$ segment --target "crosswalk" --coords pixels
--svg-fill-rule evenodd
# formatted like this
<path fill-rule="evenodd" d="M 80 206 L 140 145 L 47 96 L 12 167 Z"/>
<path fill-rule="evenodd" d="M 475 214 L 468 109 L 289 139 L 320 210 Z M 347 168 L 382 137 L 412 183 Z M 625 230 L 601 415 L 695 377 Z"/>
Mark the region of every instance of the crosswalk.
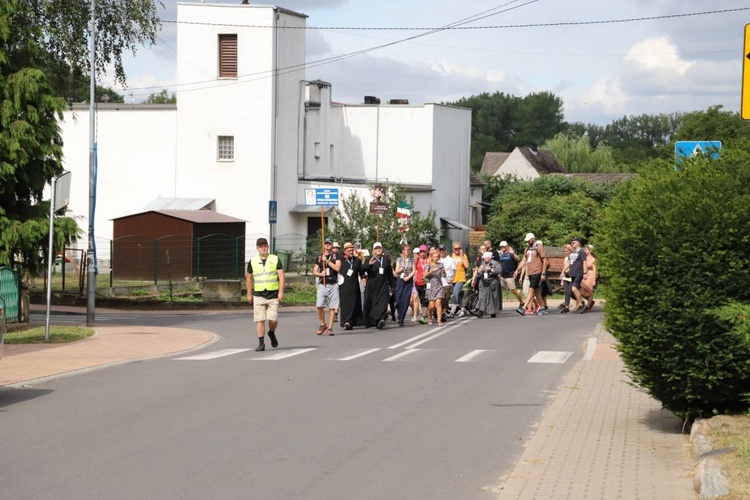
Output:
<path fill-rule="evenodd" d="M 235 349 L 222 349 L 206 353 L 172 358 L 177 361 L 209 361 L 245 353 L 252 353 L 251 361 L 280 361 L 315 352 L 321 349 L 317 347 L 279 349 L 257 353 L 251 348 Z M 344 352 L 332 357 L 322 358 L 327 361 L 334 361 L 347 362 L 373 356 L 381 352 L 380 361 L 384 362 L 407 361 L 428 358 L 430 355 L 445 351 L 441 349 L 429 349 L 409 348 L 396 353 L 388 352 L 388 348 L 361 348 L 348 352 Z M 565 364 L 571 357 L 574 352 L 556 351 L 537 351 L 527 361 L 527 363 L 538 363 Z M 475 349 L 463 354 L 452 361 L 458 363 L 472 363 L 487 362 L 496 358 L 500 351 L 487 349 Z"/>

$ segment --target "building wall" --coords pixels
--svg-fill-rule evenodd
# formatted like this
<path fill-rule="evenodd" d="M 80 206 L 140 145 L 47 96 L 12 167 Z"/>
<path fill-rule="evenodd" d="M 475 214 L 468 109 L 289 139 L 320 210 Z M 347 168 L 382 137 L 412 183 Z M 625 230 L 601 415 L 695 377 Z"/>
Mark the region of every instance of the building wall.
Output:
<path fill-rule="evenodd" d="M 498 176 L 513 175 L 522 180 L 532 180 L 538 178 L 540 175 L 538 171 L 531 165 L 518 148 L 516 148 L 510 155 L 499 169 L 495 175 Z"/>
<path fill-rule="evenodd" d="M 160 196 L 174 196 L 175 170 L 175 135 L 177 112 L 174 105 L 153 105 L 99 104 L 97 114 L 97 190 L 95 220 L 95 233 L 98 243 L 100 257 L 105 258 L 109 251 L 109 246 L 106 241 L 113 238 L 112 219 L 139 212 L 149 202 Z M 89 111 L 86 103 L 64 112 L 60 126 L 64 144 L 64 168 L 72 172 L 69 211 L 78 221 L 83 233 L 80 240 L 84 248 L 88 240 L 89 188 Z"/>

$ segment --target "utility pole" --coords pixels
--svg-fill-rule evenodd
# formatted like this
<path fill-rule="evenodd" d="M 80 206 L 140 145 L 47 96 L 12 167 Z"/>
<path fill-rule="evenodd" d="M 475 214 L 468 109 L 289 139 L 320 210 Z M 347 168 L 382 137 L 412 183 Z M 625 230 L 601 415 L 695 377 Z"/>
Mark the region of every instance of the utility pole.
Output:
<path fill-rule="evenodd" d="M 96 71 L 95 42 L 96 37 L 95 10 L 95 0 L 90 0 L 90 38 L 89 42 L 90 60 L 90 103 L 89 114 L 90 118 L 89 145 L 89 209 L 88 214 L 89 226 L 88 230 L 87 269 L 87 303 L 86 326 L 94 326 L 95 316 L 96 272 L 94 232 L 95 190 L 95 169 L 96 155 L 95 132 L 96 123 L 95 110 Z"/>

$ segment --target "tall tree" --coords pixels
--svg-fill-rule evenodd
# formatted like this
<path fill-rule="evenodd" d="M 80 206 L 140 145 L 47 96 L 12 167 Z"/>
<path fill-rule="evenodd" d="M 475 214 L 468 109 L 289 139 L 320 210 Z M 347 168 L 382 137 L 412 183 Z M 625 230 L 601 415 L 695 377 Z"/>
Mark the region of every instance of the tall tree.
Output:
<path fill-rule="evenodd" d="M 0 194 L 0 265 L 9 265 L 19 254 L 26 263 L 34 264 L 48 236 L 48 204 L 40 204 L 43 190 L 51 178 L 61 173 L 62 143 L 56 118 L 60 117 L 65 105 L 64 99 L 55 97 L 43 71 L 33 67 L 40 59 L 42 51 L 36 36 L 19 36 L 16 30 L 22 10 L 17 0 L 10 0 L 0 3 Z M 58 225 L 58 241 L 74 232 L 75 222 L 68 219 Z"/>
<path fill-rule="evenodd" d="M 687 114 L 675 136 L 676 140 L 720 140 L 725 142 L 744 141 L 750 141 L 750 124 L 742 119 L 737 112 L 724 111 L 721 105 L 710 106 L 706 111 L 698 111 Z"/>
<path fill-rule="evenodd" d="M 570 136 L 560 133 L 553 138 L 545 142 L 541 149 L 550 150 L 567 171 L 573 173 L 591 172 L 598 173 L 617 173 L 617 169 L 611 147 L 604 145 L 592 149 L 588 139 L 582 136 L 576 137 Z"/>
<path fill-rule="evenodd" d="M 513 114 L 513 147 L 534 146 L 539 146 L 559 133 L 564 129 L 563 100 L 550 92 L 540 92 L 529 94 L 518 101 L 518 105 Z"/>

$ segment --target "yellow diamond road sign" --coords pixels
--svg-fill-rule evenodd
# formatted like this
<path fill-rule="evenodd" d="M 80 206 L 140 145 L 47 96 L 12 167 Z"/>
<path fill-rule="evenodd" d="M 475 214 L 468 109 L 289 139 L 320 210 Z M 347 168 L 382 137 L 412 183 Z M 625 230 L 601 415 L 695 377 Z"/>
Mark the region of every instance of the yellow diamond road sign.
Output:
<path fill-rule="evenodd" d="M 741 117 L 745 120 L 750 120 L 750 24 L 745 25 L 744 39 L 743 62 L 742 93 L 741 106 Z"/>

